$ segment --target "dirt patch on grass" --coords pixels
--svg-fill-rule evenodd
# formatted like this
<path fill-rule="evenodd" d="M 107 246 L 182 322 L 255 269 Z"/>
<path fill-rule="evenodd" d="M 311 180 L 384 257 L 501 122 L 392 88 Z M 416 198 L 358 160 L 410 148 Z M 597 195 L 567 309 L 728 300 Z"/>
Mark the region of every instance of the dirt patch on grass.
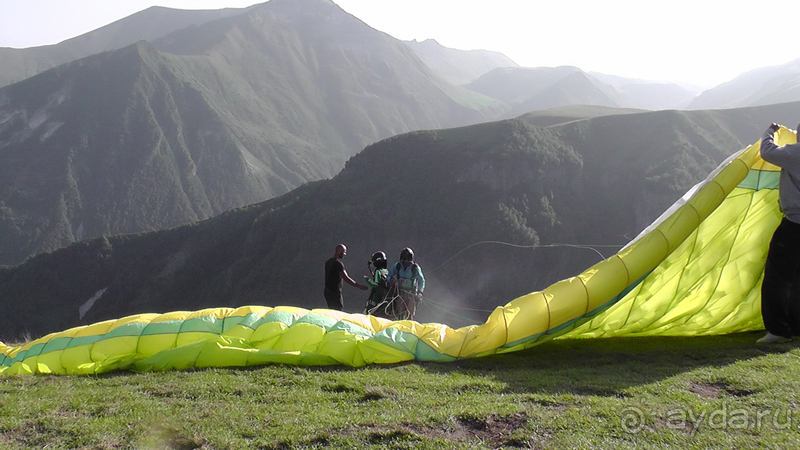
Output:
<path fill-rule="evenodd" d="M 718 398 L 720 394 L 727 387 L 721 383 L 697 382 L 691 382 L 689 385 L 688 390 L 702 398 L 712 399 L 714 398 Z"/>
<path fill-rule="evenodd" d="M 494 446 L 529 447 L 527 440 L 512 436 L 514 431 L 522 427 L 528 420 L 527 413 L 521 412 L 510 415 L 492 415 L 486 418 L 468 417 L 460 417 L 451 422 L 435 426 L 407 423 L 395 426 L 379 426 L 363 425 L 358 427 L 358 431 L 366 434 L 366 440 L 372 444 L 389 444 L 401 441 L 419 441 L 425 438 L 456 442 L 462 442 L 476 439 Z"/>
<path fill-rule="evenodd" d="M 702 398 L 711 399 L 719 398 L 720 396 L 743 397 L 753 395 L 755 391 L 740 389 L 733 387 L 726 383 L 721 381 L 715 382 L 691 382 L 689 385 L 688 390 Z"/>

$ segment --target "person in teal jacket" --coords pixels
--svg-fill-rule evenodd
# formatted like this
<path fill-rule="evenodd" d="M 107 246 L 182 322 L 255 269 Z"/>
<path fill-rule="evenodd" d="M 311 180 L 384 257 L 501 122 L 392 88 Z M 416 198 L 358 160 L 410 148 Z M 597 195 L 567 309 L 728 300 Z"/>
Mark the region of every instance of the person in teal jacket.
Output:
<path fill-rule="evenodd" d="M 425 280 L 421 269 L 418 264 L 414 263 L 414 251 L 410 248 L 404 248 L 401 252 L 399 261 L 389 267 L 387 276 L 389 281 L 390 290 L 395 287 L 405 310 L 408 312 L 408 319 L 413 320 L 416 310 L 416 306 L 422 301 L 422 297 L 425 286 Z"/>

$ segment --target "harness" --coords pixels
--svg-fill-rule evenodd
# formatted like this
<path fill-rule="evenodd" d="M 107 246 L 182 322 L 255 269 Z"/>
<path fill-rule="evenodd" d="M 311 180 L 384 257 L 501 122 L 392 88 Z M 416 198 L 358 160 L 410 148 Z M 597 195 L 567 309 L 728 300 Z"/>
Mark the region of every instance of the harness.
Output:
<path fill-rule="evenodd" d="M 411 278 L 402 278 L 399 273 L 402 268 L 401 262 L 396 262 L 393 268 L 396 273 L 391 280 L 387 280 L 387 290 L 385 295 L 380 302 L 376 304 L 373 300 L 373 296 L 371 295 L 365 308 L 365 313 L 371 315 L 399 320 L 413 319 L 416 311 L 416 307 L 421 301 L 421 297 L 416 290 L 417 286 L 415 284 L 413 290 L 410 290 L 406 287 L 400 286 L 400 280 L 411 280 L 413 283 L 419 274 L 419 268 L 416 263 L 412 263 L 411 270 Z"/>
<path fill-rule="evenodd" d="M 416 263 L 412 263 L 411 268 L 411 277 L 409 278 L 413 283 L 418 276 L 419 274 L 419 267 Z M 402 279 L 407 279 L 400 277 L 400 271 L 402 270 L 402 266 L 401 262 L 396 262 L 393 267 L 395 272 L 395 276 L 398 282 Z"/>

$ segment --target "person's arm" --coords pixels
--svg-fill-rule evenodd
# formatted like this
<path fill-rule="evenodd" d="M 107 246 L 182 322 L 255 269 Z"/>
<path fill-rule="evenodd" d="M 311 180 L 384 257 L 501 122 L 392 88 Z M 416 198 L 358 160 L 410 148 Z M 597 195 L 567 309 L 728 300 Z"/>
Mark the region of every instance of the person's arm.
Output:
<path fill-rule="evenodd" d="M 379 283 L 380 271 L 380 269 L 376 269 L 372 277 L 369 277 L 365 276 L 365 283 L 368 287 L 373 289 L 377 287 Z"/>
<path fill-rule="evenodd" d="M 419 293 L 422 294 L 424 290 L 425 286 L 425 280 L 421 269 L 418 265 L 417 268 L 417 284 Z"/>
<path fill-rule="evenodd" d="M 353 286 L 362 290 L 365 290 L 369 288 L 365 285 L 360 284 L 355 281 L 349 276 L 344 268 L 342 268 L 342 273 L 341 271 L 342 279 L 344 280 L 349 284 Z"/>
<path fill-rule="evenodd" d="M 763 159 L 767 160 L 766 157 L 770 157 L 774 153 L 776 152 L 779 147 L 775 144 L 774 140 L 774 136 L 780 127 L 777 123 L 772 123 L 764 133 L 761 139 L 760 147 L 760 151 Z"/>
<path fill-rule="evenodd" d="M 396 268 L 397 264 L 392 264 L 389 268 L 387 274 L 387 282 L 391 281 L 394 276 L 395 276 L 397 271 Z"/>
<path fill-rule="evenodd" d="M 761 139 L 760 150 L 761 155 L 764 160 L 775 165 L 786 169 L 791 173 L 800 173 L 800 144 L 792 144 L 784 146 L 778 146 L 774 141 L 774 135 L 780 129 L 780 125 L 773 123 L 765 132 Z"/>

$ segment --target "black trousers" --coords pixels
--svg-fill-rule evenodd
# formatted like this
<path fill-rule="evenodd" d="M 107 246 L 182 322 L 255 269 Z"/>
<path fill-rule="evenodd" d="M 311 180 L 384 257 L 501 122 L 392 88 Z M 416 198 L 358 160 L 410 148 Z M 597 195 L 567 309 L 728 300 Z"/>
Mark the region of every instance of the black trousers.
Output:
<path fill-rule="evenodd" d="M 341 291 L 337 290 L 330 290 L 326 288 L 324 291 L 324 295 L 327 305 L 328 309 L 334 310 L 343 311 L 343 297 Z"/>
<path fill-rule="evenodd" d="M 800 225 L 784 218 L 774 233 L 770 243 L 761 292 L 761 305 L 762 317 L 767 331 L 774 335 L 790 338 L 794 336 L 800 336 L 800 279 Z"/>

